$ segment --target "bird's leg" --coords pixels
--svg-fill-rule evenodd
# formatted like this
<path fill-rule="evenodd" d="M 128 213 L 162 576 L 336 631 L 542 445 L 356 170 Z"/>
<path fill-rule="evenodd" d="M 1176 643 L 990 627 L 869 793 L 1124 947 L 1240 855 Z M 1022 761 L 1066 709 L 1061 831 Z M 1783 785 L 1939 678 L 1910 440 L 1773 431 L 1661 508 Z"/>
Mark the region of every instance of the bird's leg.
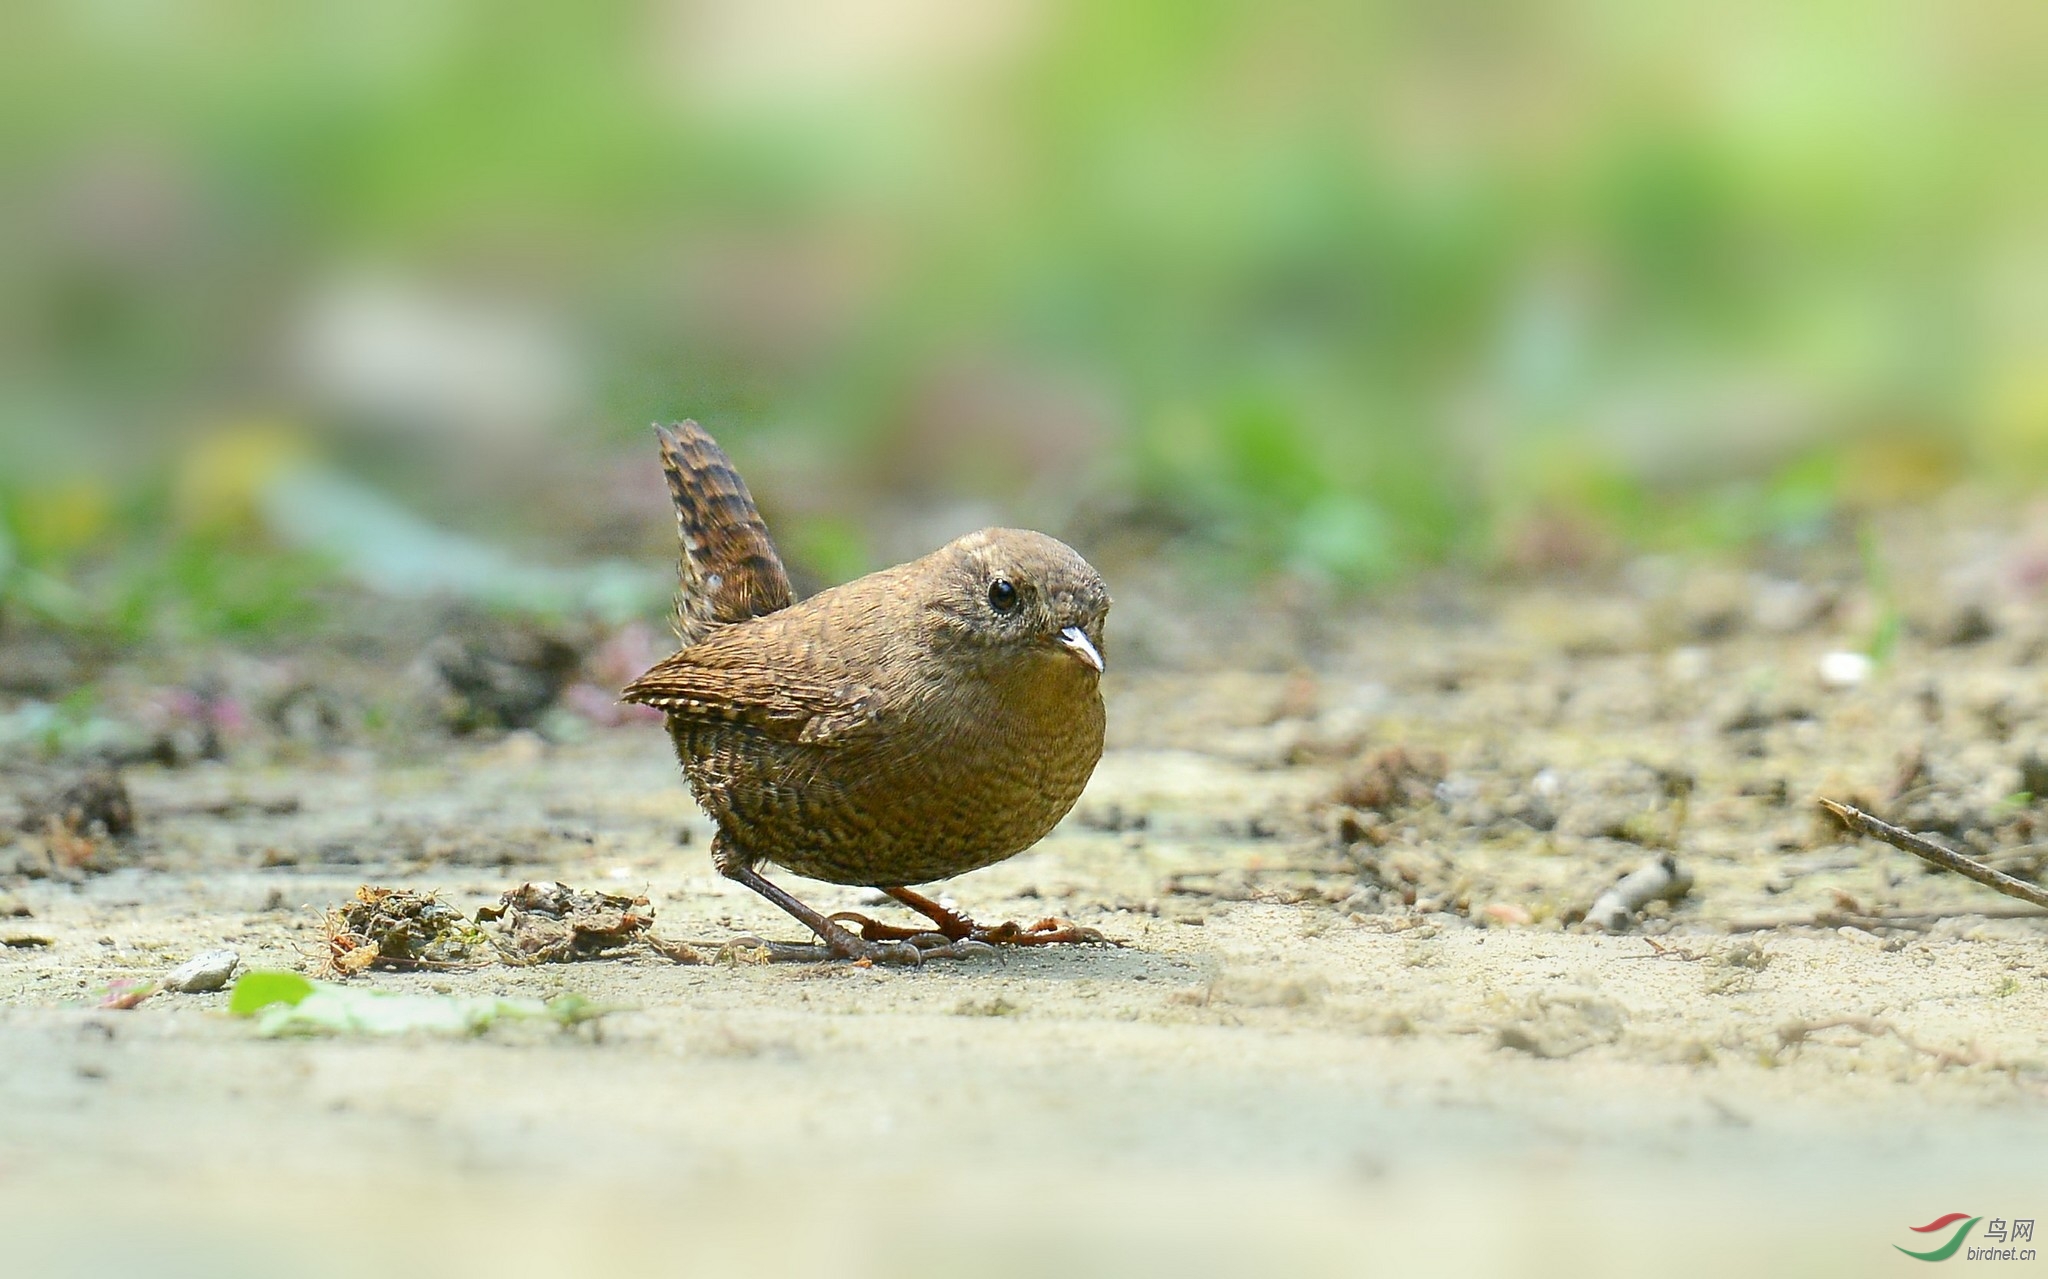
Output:
<path fill-rule="evenodd" d="M 951 939 L 956 940 L 972 936 L 976 928 L 972 919 L 910 889 L 899 886 L 881 890 L 896 900 L 930 919 L 938 932 Z"/>
<path fill-rule="evenodd" d="M 714 861 L 721 873 L 762 895 L 815 932 L 834 958 L 914 965 L 922 962 L 924 950 L 899 940 L 857 937 L 809 907 L 740 861 L 714 857 Z"/>
<path fill-rule="evenodd" d="M 974 920 L 906 887 L 883 887 L 883 892 L 933 921 L 933 929 L 911 929 L 885 924 L 853 912 L 839 912 L 830 917 L 834 923 L 848 923 L 857 927 L 863 940 L 906 940 L 934 954 L 939 937 L 952 944 L 979 943 L 990 945 L 1035 945 L 1100 942 L 1107 940 L 1098 931 L 1056 918 L 1045 918 L 1027 926 L 1010 920 L 993 926 L 978 925 Z"/>
<path fill-rule="evenodd" d="M 950 911 L 921 892 L 912 892 L 907 888 L 882 888 L 884 892 L 931 921 L 934 928 L 949 941 L 984 941 L 990 945 L 1056 945 L 1065 941 L 1103 941 L 1102 933 L 1062 919 L 1043 919 L 1030 925 L 1008 921 L 994 925 L 982 925 L 955 911 Z M 871 925 L 890 937 L 906 931 L 881 925 Z M 863 926 L 859 935 L 870 938 L 876 936 Z"/>
<path fill-rule="evenodd" d="M 868 940 L 882 939 L 912 941 L 921 938 L 939 938 L 949 942 L 972 938 L 975 927 L 973 921 L 901 886 L 880 890 L 931 919 L 936 927 L 908 928 L 887 924 L 853 911 L 839 912 L 830 917 L 833 922 L 850 924 L 858 930 L 861 937 Z"/>

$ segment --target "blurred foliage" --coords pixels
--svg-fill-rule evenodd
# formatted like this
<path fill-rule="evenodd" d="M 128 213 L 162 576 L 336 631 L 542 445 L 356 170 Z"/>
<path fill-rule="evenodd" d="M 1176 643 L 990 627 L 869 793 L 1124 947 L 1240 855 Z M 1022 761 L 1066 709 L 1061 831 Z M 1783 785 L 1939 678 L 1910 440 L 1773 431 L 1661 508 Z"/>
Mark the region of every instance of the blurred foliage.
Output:
<path fill-rule="evenodd" d="M 1876 537 L 1866 528 L 1860 532 L 1859 543 L 1863 563 L 1865 587 L 1876 606 L 1876 618 L 1865 644 L 1865 653 L 1876 663 L 1886 663 L 1893 654 L 1904 628 L 1904 617 L 1891 582 L 1891 576 Z"/>
<path fill-rule="evenodd" d="M 0 469 L 19 561 L 3 589 L 30 608 L 80 555 L 159 536 L 123 494 L 166 491 L 167 455 L 220 424 L 272 413 L 373 455 L 422 503 L 468 482 L 545 524 L 549 512 L 491 476 L 490 460 L 632 449 L 652 418 L 696 415 L 774 479 L 792 547 L 830 577 L 864 566 L 874 510 L 901 499 L 970 490 L 1053 521 L 1082 504 L 1154 506 L 1239 563 L 1367 583 L 1436 558 L 1496 554 L 1522 521 L 1561 511 L 1626 542 L 1811 537 L 1844 502 L 1907 496 L 1961 474 L 2034 482 L 2048 461 L 2048 9 L 2031 0 L 1673 4 L 1151 0 L 957 5 L 933 0 L 705 0 L 575 5 L 369 0 L 360 3 L 24 4 L 13 15 L 0 63 Z M 234 627 L 278 620 L 296 568 L 259 570 L 185 518 L 201 544 L 148 565 Z M 400 303 L 358 312 L 364 278 L 393 282 Z M 368 347 L 337 320 L 370 313 Z"/>
<path fill-rule="evenodd" d="M 143 508 L 127 514 L 129 527 L 164 529 L 164 536 L 131 540 L 110 557 L 89 562 L 78 555 L 76 512 L 64 504 L 10 497 L 0 489 L 0 609 L 14 608 L 41 622 L 120 644 L 301 632 L 321 619 L 320 586 L 332 577 L 329 566 L 318 558 L 200 529 L 182 531 L 162 518 L 163 510 Z"/>

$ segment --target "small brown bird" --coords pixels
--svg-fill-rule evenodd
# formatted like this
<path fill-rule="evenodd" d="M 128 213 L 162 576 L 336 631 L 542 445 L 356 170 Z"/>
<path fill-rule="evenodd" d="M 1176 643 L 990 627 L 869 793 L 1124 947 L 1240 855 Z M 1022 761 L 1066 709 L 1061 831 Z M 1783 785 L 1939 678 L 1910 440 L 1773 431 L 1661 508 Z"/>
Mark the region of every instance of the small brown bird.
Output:
<path fill-rule="evenodd" d="M 719 827 L 712 849 L 716 869 L 760 893 L 811 928 L 835 956 L 913 963 L 930 954 L 962 956 L 985 946 L 1102 940 L 1098 933 L 1057 920 L 983 927 L 906 887 L 988 866 L 1036 844 L 1072 808 L 1101 756 L 1104 741 L 1103 624 L 1111 600 L 1099 574 L 1073 549 L 1043 533 L 982 529 L 921 558 L 793 602 L 789 580 L 745 485 L 709 434 L 689 421 L 657 431 L 683 546 L 675 625 L 682 648 L 624 689 L 623 699 L 661 708 L 689 786 Z M 933 921 L 927 930 L 896 929 L 847 911 L 825 918 L 757 873 L 762 861 L 835 883 L 877 887 Z"/>

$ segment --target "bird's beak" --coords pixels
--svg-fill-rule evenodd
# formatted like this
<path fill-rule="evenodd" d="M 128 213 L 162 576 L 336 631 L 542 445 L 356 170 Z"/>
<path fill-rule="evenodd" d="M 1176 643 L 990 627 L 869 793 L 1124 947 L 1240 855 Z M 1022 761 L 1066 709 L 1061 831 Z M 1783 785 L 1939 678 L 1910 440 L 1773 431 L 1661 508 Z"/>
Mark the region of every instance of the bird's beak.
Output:
<path fill-rule="evenodd" d="M 1056 640 L 1061 646 L 1073 652 L 1076 657 L 1099 674 L 1104 671 L 1104 660 L 1095 645 L 1081 628 L 1072 626 L 1061 629 Z"/>

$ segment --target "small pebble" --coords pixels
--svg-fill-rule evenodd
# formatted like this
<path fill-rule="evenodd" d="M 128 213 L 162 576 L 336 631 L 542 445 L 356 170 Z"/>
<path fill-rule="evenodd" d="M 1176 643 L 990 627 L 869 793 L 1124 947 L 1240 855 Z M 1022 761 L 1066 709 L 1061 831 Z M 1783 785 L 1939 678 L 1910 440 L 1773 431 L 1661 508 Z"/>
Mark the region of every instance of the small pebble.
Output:
<path fill-rule="evenodd" d="M 1822 658 L 1819 667 L 1819 677 L 1824 685 L 1835 688 L 1847 688 L 1861 684 L 1868 679 L 1873 669 L 1872 659 L 1865 654 L 1848 651 L 1830 652 Z"/>
<path fill-rule="evenodd" d="M 165 990 L 189 993 L 217 991 L 224 986 L 239 964 L 238 954 L 234 950 L 220 949 L 199 954 L 174 968 L 163 979 L 162 985 Z"/>

